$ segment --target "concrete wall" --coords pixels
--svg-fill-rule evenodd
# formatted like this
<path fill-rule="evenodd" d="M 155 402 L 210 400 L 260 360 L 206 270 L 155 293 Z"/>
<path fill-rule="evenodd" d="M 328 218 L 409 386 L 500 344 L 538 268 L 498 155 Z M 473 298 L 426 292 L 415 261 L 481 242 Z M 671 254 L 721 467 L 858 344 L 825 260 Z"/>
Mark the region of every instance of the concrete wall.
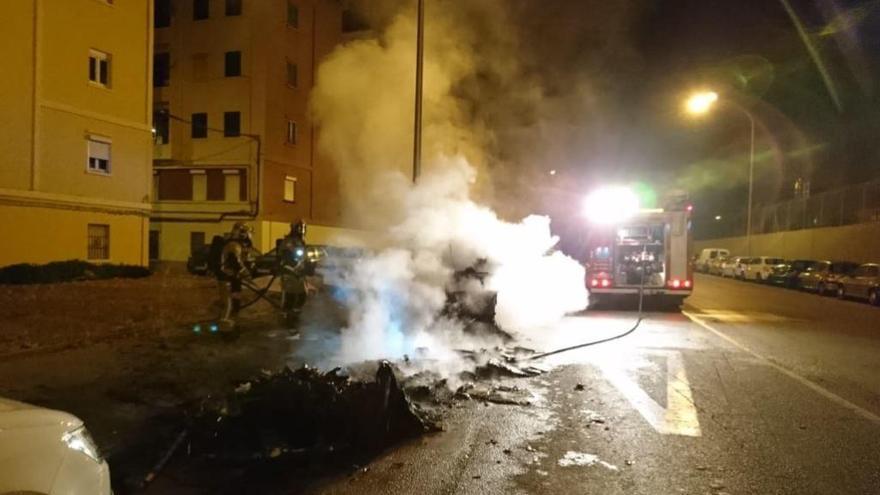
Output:
<path fill-rule="evenodd" d="M 221 222 L 152 222 L 149 229 L 159 233 L 159 259 L 163 262 L 185 262 L 190 254 L 190 237 L 192 232 L 205 232 L 205 243 L 210 243 L 213 236 L 228 233 L 237 220 L 230 220 Z M 368 247 L 371 236 L 368 232 L 321 225 L 309 224 L 306 239 L 309 244 L 338 246 L 343 247 Z M 284 237 L 290 230 L 289 223 L 265 221 L 248 221 L 254 232 L 253 237 L 255 247 L 261 252 L 267 252 L 275 247 L 275 241 Z"/>
<path fill-rule="evenodd" d="M 20 263 L 41 264 L 56 261 L 75 259 L 92 261 L 98 263 L 117 263 L 146 266 L 147 262 L 147 245 L 149 222 L 146 212 L 122 214 L 112 211 L 97 211 L 91 206 L 79 211 L 73 207 L 60 208 L 55 205 L 44 207 L 30 205 L 24 206 L 9 206 L 0 202 L 0 215 L 9 231 L 15 233 L 15 240 L 6 242 L 4 248 L 0 250 L 0 267 Z M 109 225 L 109 260 L 88 260 L 88 224 Z M 23 239 L 31 242 L 18 242 Z"/>
<path fill-rule="evenodd" d="M 751 254 L 756 256 L 760 255 L 775 256 L 791 259 L 799 258 L 812 259 L 845 260 L 860 262 L 880 262 L 880 223 L 869 223 L 835 227 L 830 227 L 781 232 L 769 234 L 753 235 Z M 695 252 L 708 248 L 725 248 L 730 250 L 733 255 L 749 255 L 745 236 L 718 239 L 695 242 Z"/>

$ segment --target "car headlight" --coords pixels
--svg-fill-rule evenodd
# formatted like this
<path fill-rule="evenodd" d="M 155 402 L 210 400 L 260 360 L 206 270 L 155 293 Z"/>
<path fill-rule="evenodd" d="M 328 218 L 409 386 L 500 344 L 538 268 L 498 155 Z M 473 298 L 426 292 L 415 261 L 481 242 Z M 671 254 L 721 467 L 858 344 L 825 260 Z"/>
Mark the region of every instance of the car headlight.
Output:
<path fill-rule="evenodd" d="M 88 456 L 96 462 L 102 462 L 102 458 L 96 445 L 84 425 L 65 433 L 61 438 L 71 450 L 79 451 Z"/>

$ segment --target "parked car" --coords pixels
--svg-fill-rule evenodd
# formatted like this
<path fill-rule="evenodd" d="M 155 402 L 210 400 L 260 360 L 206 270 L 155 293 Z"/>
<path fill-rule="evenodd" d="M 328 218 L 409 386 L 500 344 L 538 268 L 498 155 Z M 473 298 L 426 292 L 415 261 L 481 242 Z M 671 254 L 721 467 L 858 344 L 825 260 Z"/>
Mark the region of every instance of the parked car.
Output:
<path fill-rule="evenodd" d="M 714 275 L 721 275 L 722 266 L 724 262 L 728 260 L 729 256 L 720 256 L 712 259 L 708 262 L 707 273 Z"/>
<path fill-rule="evenodd" d="M 727 257 L 721 265 L 721 277 L 742 278 L 744 266 L 743 261 L 749 258 L 738 256 L 736 257 Z"/>
<path fill-rule="evenodd" d="M 821 295 L 832 293 L 836 294 L 838 281 L 843 277 L 847 275 L 857 268 L 860 264 L 854 262 L 842 261 L 833 262 L 824 260 L 817 262 L 799 275 L 799 279 L 800 287 L 805 290 L 814 291 Z"/>
<path fill-rule="evenodd" d="M 768 283 L 775 285 L 779 285 L 790 288 L 798 288 L 800 282 L 799 275 L 818 263 L 816 260 L 795 260 L 789 262 L 774 266 L 770 274 L 767 278 Z"/>
<path fill-rule="evenodd" d="M 104 495 L 111 495 L 109 467 L 92 440 L 82 421 L 69 413 L 47 409 L 11 400 L 0 398 L 0 493 L 27 494 Z"/>
<path fill-rule="evenodd" d="M 861 265 L 848 275 L 841 278 L 837 284 L 837 296 L 842 299 L 849 297 L 868 300 L 869 303 L 876 306 L 880 306 L 880 265 L 871 263 Z"/>
<path fill-rule="evenodd" d="M 210 245 L 205 245 L 194 250 L 187 260 L 187 269 L 189 273 L 200 275 L 208 275 L 208 261 L 210 254 Z"/>
<path fill-rule="evenodd" d="M 276 270 L 277 264 L 277 246 L 264 254 L 258 256 L 255 262 L 255 271 L 260 275 L 267 275 L 271 274 Z M 308 245 L 305 250 L 305 254 L 312 263 L 319 264 L 327 258 L 327 251 L 325 246 L 319 245 Z"/>
<path fill-rule="evenodd" d="M 705 273 L 708 272 L 708 264 L 710 261 L 720 257 L 729 256 L 730 252 L 726 249 L 718 248 L 705 248 L 699 253 L 694 262 L 694 267 L 696 271 Z"/>
<path fill-rule="evenodd" d="M 774 257 L 761 256 L 759 257 L 752 257 L 743 262 L 744 268 L 743 279 L 747 280 L 751 280 L 759 282 L 765 282 L 769 277 L 774 266 L 785 263 L 785 259 Z"/>

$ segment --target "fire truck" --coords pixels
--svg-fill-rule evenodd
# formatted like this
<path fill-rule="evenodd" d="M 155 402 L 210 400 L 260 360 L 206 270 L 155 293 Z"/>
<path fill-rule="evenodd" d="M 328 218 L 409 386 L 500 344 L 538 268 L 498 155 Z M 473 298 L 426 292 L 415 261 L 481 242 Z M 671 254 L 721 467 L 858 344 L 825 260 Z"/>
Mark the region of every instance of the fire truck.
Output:
<path fill-rule="evenodd" d="M 626 218 L 602 225 L 591 225 L 587 233 L 586 260 L 586 284 L 590 294 L 591 304 L 611 298 L 636 295 L 641 291 L 646 300 L 655 299 L 677 305 L 692 292 L 693 284 L 691 221 L 692 206 L 686 202 L 686 197 L 677 197 L 667 202 L 663 208 L 649 209 L 638 209 Z"/>

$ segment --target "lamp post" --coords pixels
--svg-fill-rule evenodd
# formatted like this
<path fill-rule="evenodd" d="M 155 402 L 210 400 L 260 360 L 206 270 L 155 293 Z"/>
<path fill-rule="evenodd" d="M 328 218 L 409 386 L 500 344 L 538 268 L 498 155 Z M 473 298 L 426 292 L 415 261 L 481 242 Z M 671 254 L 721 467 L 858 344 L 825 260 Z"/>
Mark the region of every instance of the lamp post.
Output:
<path fill-rule="evenodd" d="M 421 150 L 422 116 L 423 58 L 424 44 L 424 36 L 423 32 L 424 24 L 424 0 L 418 0 L 417 11 L 416 67 L 415 82 L 415 99 L 414 122 L 413 165 L 413 182 L 416 183 L 421 172 Z"/>
<path fill-rule="evenodd" d="M 739 105 L 735 105 L 748 119 L 750 127 L 749 171 L 747 214 L 747 230 L 746 234 L 747 242 L 747 255 L 751 256 L 752 213 L 754 174 L 755 148 L 755 132 L 756 126 L 754 117 L 749 111 Z M 708 113 L 719 98 L 718 94 L 713 91 L 703 91 L 692 94 L 685 102 L 685 110 L 692 115 L 699 116 Z"/>

